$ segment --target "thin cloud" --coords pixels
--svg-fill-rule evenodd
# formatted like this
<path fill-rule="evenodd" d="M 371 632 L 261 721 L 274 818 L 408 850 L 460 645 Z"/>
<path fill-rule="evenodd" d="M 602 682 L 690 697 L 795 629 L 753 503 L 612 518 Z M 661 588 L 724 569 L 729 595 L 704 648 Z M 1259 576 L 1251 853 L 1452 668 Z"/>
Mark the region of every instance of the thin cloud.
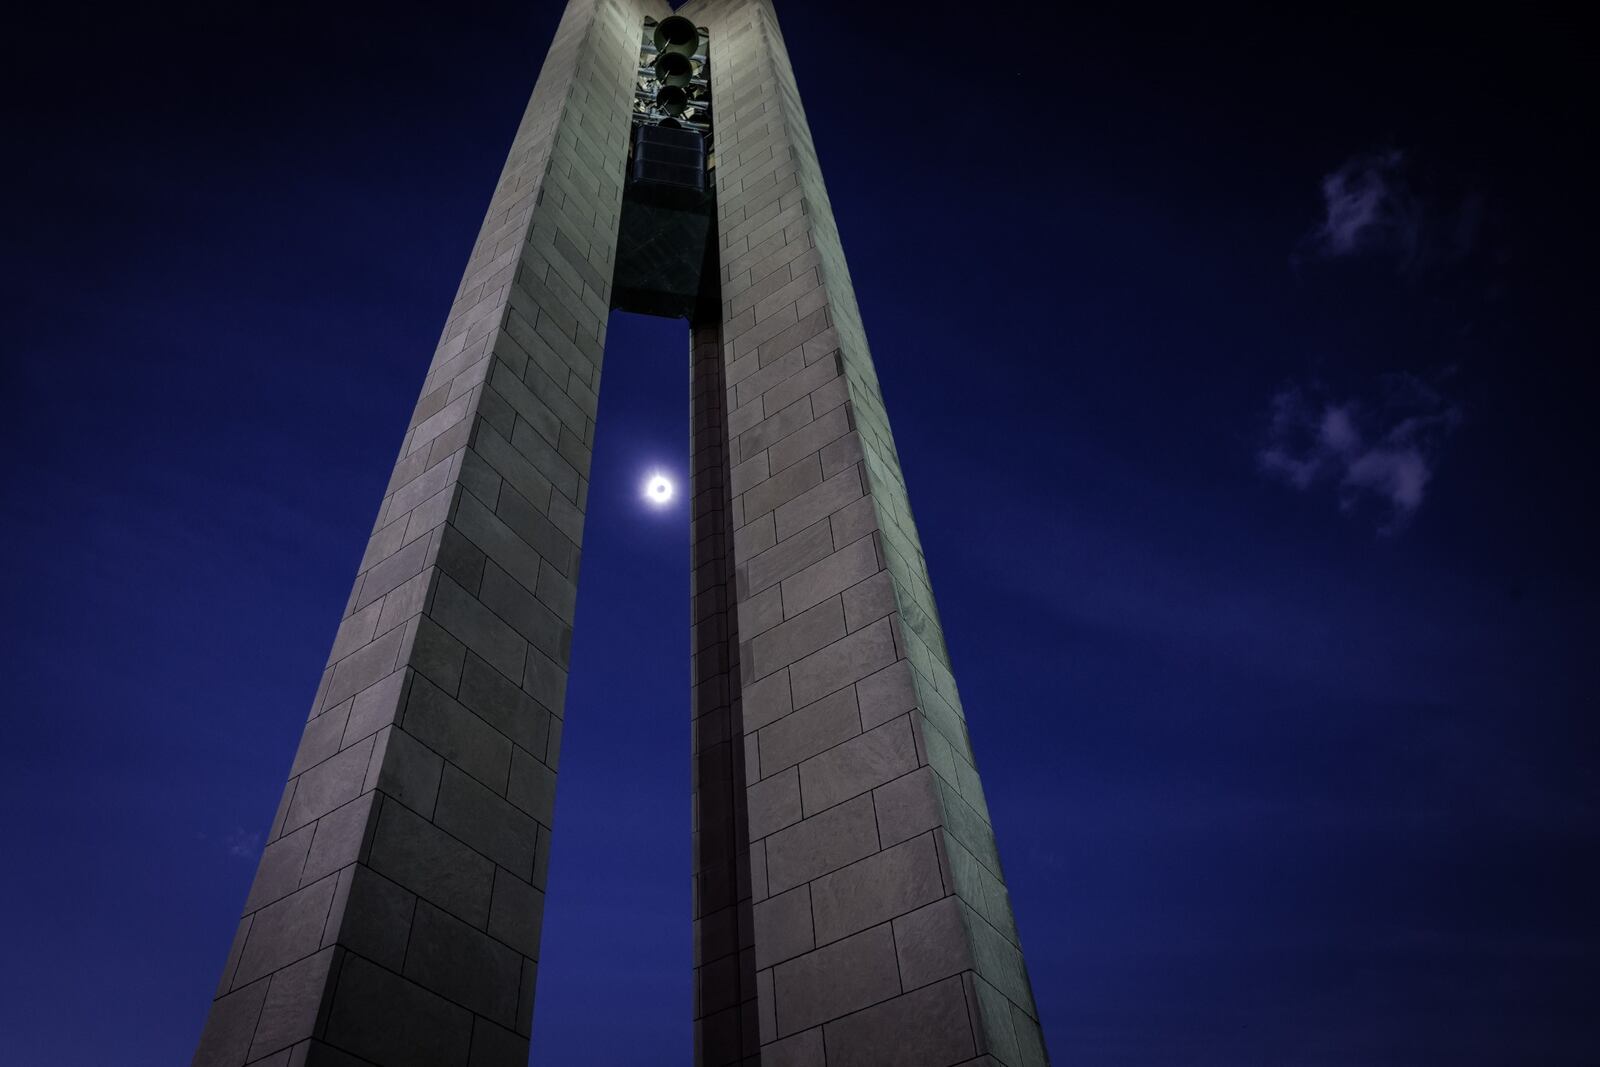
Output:
<path fill-rule="evenodd" d="M 1404 155 L 1397 150 L 1383 153 L 1356 157 L 1322 179 L 1321 187 L 1324 203 L 1324 218 L 1311 235 L 1312 248 L 1323 257 L 1334 258 L 1378 250 L 1395 251 L 1406 262 L 1416 255 L 1421 214 L 1416 199 L 1407 188 L 1403 178 Z"/>
<path fill-rule="evenodd" d="M 1262 473 L 1303 492 L 1325 484 L 1336 488 L 1341 510 L 1353 512 L 1369 501 L 1378 503 L 1388 516 L 1382 530 L 1389 534 L 1400 530 L 1420 508 L 1437 467 L 1443 443 L 1462 419 L 1461 409 L 1424 381 L 1409 374 L 1384 378 L 1380 403 L 1354 398 L 1336 400 L 1319 387 L 1288 386 L 1271 399 L 1266 438 L 1256 457 Z"/>
<path fill-rule="evenodd" d="M 1307 260 L 1336 260 L 1369 256 L 1393 259 L 1404 274 L 1413 276 L 1457 262 L 1469 255 L 1476 245 L 1486 209 L 1483 193 L 1462 187 L 1456 176 L 1423 166 L 1406 153 L 1393 149 L 1353 156 L 1321 179 L 1322 217 L 1304 237 L 1291 260 L 1297 265 Z"/>

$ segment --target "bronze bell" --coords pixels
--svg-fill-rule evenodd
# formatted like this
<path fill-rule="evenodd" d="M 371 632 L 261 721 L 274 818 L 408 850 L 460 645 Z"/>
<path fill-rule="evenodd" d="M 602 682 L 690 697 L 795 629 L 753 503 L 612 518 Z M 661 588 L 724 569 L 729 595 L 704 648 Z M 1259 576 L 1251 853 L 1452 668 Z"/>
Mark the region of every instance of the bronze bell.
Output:
<path fill-rule="evenodd" d="M 686 54 L 678 52 L 666 52 L 659 55 L 654 65 L 654 70 L 660 83 L 665 86 L 685 87 L 689 85 L 694 73 L 694 64 Z"/>
<path fill-rule="evenodd" d="M 687 92 L 683 87 L 667 85 L 659 89 L 656 98 L 657 105 L 667 114 L 674 117 L 683 117 L 689 106 L 689 97 Z"/>
<path fill-rule="evenodd" d="M 681 54 L 686 57 L 693 56 L 699 49 L 699 30 L 689 19 L 675 15 L 663 20 L 656 26 L 653 37 L 658 54 L 674 53 Z"/>

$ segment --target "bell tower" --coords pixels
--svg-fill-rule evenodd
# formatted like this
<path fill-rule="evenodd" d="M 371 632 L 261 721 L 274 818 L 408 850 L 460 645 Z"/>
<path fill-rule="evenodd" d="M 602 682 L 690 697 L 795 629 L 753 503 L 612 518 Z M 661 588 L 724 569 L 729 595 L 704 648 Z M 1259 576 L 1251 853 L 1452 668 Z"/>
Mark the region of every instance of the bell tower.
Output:
<path fill-rule="evenodd" d="M 674 13 L 658 0 L 570 0 L 518 130 L 424 382 L 327 662 L 193 1062 L 199 1067 L 357 1065 L 495 1067 L 527 1063 L 584 517 L 607 316 L 613 308 L 679 318 L 688 323 L 692 481 L 691 761 L 696 1063 L 703 1065 L 1042 1065 L 1048 1061 L 979 777 L 888 420 L 813 143 L 771 0 L 694 0 Z"/>

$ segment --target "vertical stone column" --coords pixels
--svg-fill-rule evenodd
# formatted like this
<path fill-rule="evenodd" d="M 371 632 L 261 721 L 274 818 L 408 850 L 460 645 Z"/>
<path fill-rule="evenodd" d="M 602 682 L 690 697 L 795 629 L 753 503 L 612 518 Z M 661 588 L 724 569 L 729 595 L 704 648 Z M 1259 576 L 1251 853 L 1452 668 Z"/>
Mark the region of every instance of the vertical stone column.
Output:
<path fill-rule="evenodd" d="M 759 1062 L 748 837 L 739 656 L 736 621 L 733 534 L 720 323 L 715 320 L 691 327 L 692 596 L 693 844 L 694 881 L 695 1063 L 708 1067 Z"/>
<path fill-rule="evenodd" d="M 254 1064 L 521 1065 L 526 1064 L 581 536 L 640 30 L 644 16 L 667 13 L 659 0 L 571 0 L 518 131 L 418 401 L 315 699 L 194 1060 L 207 1067 Z"/>
<path fill-rule="evenodd" d="M 800 1065 L 995 1063 L 1034 1067 L 1047 1059 L 992 832 L 886 415 L 794 76 L 769 0 L 694 0 L 679 12 L 709 29 L 715 106 L 722 363 L 729 472 L 742 733 L 761 1062 Z"/>

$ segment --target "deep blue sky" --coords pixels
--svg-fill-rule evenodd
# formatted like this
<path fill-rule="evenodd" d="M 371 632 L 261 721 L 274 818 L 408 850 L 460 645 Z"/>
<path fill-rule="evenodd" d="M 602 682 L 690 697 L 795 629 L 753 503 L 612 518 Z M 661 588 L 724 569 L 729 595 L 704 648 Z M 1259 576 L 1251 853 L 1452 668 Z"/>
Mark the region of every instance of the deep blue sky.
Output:
<path fill-rule="evenodd" d="M 1003 8 L 932 4 L 903 22 L 900 5 L 789 3 L 780 8 L 903 457 L 1049 1040 L 1060 1062 L 1114 1065 L 1580 1064 L 1600 1062 L 1596 681 L 1593 333 L 1593 115 L 1579 109 L 1588 58 L 1573 27 L 1520 9 L 1440 21 L 1399 11 L 1261 17 L 1201 4 L 1182 17 L 1037 6 L 1013 40 Z M 0 554 L 7 681 L 1 750 L 0 1061 L 31 1066 L 187 1063 L 406 417 L 560 7 L 553 3 L 328 9 L 253 3 L 97 10 L 7 28 L 2 386 L 7 400 Z M 534 1063 L 688 1063 L 689 1007 L 686 516 L 638 506 L 643 475 L 686 462 L 687 353 L 679 323 L 616 316 L 605 370 L 536 1020 Z"/>

